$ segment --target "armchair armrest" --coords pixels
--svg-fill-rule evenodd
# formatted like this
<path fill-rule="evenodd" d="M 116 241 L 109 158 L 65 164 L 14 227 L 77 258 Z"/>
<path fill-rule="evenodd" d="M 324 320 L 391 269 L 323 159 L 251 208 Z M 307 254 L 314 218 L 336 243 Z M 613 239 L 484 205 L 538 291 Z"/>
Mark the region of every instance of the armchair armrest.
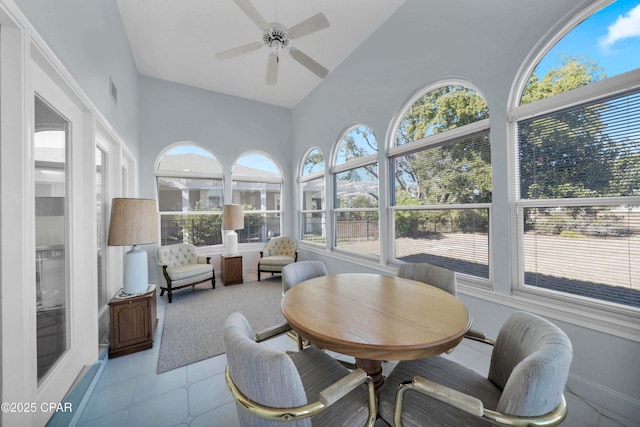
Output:
<path fill-rule="evenodd" d="M 552 412 L 539 416 L 515 416 L 484 408 L 482 401 L 477 398 L 416 375 L 413 380 L 400 384 L 396 393 L 396 402 L 394 412 L 394 422 L 396 427 L 402 427 L 402 410 L 404 395 L 408 390 L 413 390 L 449 405 L 473 416 L 498 425 L 523 427 L 530 426 L 554 426 L 560 424 L 567 416 L 567 407 L 565 398 L 562 394 L 560 403 Z"/>
<path fill-rule="evenodd" d="M 472 396 L 468 395 L 422 377 L 416 376 L 412 382 L 414 389 L 433 398 L 448 404 L 477 417 L 482 417 L 484 411 L 484 407 L 481 400 Z"/>
<path fill-rule="evenodd" d="M 358 368 L 338 381 L 327 387 L 319 393 L 319 401 L 326 406 L 332 405 L 367 380 L 368 376 L 364 370 Z"/>
<path fill-rule="evenodd" d="M 171 279 L 167 271 L 168 265 L 162 264 L 159 263 L 158 265 L 162 267 L 162 271 L 166 281 L 169 283 L 171 282 Z"/>
<path fill-rule="evenodd" d="M 200 264 L 210 264 L 211 258 L 211 256 L 200 256 L 200 254 L 197 258 L 197 263 Z"/>
<path fill-rule="evenodd" d="M 477 330 L 471 329 L 463 336 L 466 338 L 484 343 L 492 346 L 495 345 L 495 341 L 487 337 L 484 332 Z"/>
<path fill-rule="evenodd" d="M 278 421 L 288 421 L 311 417 L 324 410 L 363 382 L 367 383 L 369 393 L 369 418 L 366 425 L 369 427 L 374 427 L 377 412 L 373 382 L 369 376 L 363 371 L 359 372 L 355 371 L 325 389 L 321 393 L 320 400 L 302 406 L 286 408 L 277 408 L 271 407 L 252 401 L 239 390 L 231 377 L 229 366 L 228 364 L 225 371 L 225 376 L 227 384 L 235 400 L 240 404 L 248 411 L 254 415 L 264 419 Z M 321 400 L 325 399 L 326 404 Z M 336 390 L 334 385 L 338 385 Z"/>
<path fill-rule="evenodd" d="M 292 329 L 290 325 L 286 322 L 280 324 L 263 330 L 255 333 L 255 341 L 260 342 L 273 337 L 281 334 L 287 332 Z"/>

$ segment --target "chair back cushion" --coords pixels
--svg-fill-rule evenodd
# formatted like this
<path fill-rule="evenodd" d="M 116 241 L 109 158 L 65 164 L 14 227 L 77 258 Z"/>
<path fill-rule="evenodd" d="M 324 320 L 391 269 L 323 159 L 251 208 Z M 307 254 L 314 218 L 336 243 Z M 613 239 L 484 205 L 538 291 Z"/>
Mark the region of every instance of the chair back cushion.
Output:
<path fill-rule="evenodd" d="M 419 281 L 430 285 L 435 286 L 448 292 L 455 296 L 456 294 L 456 277 L 455 272 L 450 269 L 426 263 L 406 263 L 400 265 L 398 271 L 398 277 Z"/>
<path fill-rule="evenodd" d="M 308 261 L 302 261 L 286 265 L 282 270 L 282 275 L 283 293 L 286 292 L 294 286 L 303 281 L 316 277 L 329 275 L 325 263 L 321 261 L 306 260 Z"/>
<path fill-rule="evenodd" d="M 294 257 L 298 247 L 296 239 L 291 237 L 278 237 L 270 239 L 265 250 L 265 256 L 281 256 Z"/>
<path fill-rule="evenodd" d="M 198 255 L 196 247 L 190 244 L 183 243 L 164 246 L 160 246 L 157 250 L 157 260 L 159 264 L 167 265 L 169 267 L 173 267 L 186 264 L 196 264 L 198 261 Z"/>
<path fill-rule="evenodd" d="M 238 388 L 246 397 L 253 401 L 267 406 L 285 408 L 308 404 L 302 381 L 293 361 L 286 353 L 255 342 L 253 338 L 254 334 L 246 318 L 241 313 L 233 313 L 226 320 L 224 324 L 224 340 L 231 377 Z M 251 414 L 240 404 L 236 403 L 241 426 L 255 425 L 268 426 L 311 426 L 311 420 L 305 419 L 285 423 L 261 419 Z"/>
<path fill-rule="evenodd" d="M 553 410 L 560 402 L 568 377 L 572 355 L 572 345 L 566 334 L 554 324 L 534 314 L 523 312 L 516 312 L 511 315 L 500 330 L 493 350 L 488 378 L 503 391 L 497 410 L 508 414 L 520 416 L 532 416 L 543 415 Z"/>

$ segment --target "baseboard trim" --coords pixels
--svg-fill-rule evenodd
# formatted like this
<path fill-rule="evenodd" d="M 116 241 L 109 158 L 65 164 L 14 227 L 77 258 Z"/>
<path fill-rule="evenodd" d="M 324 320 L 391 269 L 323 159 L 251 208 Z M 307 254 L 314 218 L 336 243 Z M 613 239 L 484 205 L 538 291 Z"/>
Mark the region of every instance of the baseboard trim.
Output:
<path fill-rule="evenodd" d="M 594 409 L 601 413 L 601 408 L 605 408 L 607 412 L 612 412 L 629 420 L 640 420 L 640 401 L 617 391 L 575 374 L 570 374 L 567 383 L 567 387 L 570 392 L 579 398 L 598 407 Z"/>

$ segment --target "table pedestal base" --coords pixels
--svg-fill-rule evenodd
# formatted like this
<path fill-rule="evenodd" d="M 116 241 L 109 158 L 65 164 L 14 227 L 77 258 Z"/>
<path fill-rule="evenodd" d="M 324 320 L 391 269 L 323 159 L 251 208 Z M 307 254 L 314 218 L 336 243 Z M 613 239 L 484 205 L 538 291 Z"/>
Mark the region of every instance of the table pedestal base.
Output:
<path fill-rule="evenodd" d="M 384 377 L 382 373 L 382 362 L 378 360 L 372 360 L 366 359 L 356 358 L 356 366 L 362 369 L 372 378 L 374 385 L 376 396 L 381 392 L 382 385 L 384 384 Z"/>

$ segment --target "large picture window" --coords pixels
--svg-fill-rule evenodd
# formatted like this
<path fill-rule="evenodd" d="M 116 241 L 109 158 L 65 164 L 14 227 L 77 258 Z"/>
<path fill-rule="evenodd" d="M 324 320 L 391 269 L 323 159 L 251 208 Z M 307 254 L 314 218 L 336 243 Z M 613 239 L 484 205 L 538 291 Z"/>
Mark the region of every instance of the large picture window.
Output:
<path fill-rule="evenodd" d="M 222 168 L 215 156 L 203 148 L 190 144 L 180 144 L 173 147 L 163 154 L 159 160 L 156 172 L 158 199 L 161 223 L 161 244 L 189 243 L 200 246 L 222 245 L 221 220 L 223 199 Z"/>
<path fill-rule="evenodd" d="M 280 170 L 273 160 L 262 154 L 250 153 L 244 155 L 237 160 L 232 170 L 232 203 L 242 205 L 244 210 L 244 229 L 237 231 L 239 243 L 252 243 L 267 242 L 271 237 L 281 236 L 281 198 L 282 176 Z"/>
<path fill-rule="evenodd" d="M 309 151 L 304 160 L 299 180 L 302 195 L 301 226 L 301 233 L 300 240 L 305 242 L 326 245 L 326 218 L 325 195 L 325 170 L 324 157 L 320 149 L 314 148 Z"/>
<path fill-rule="evenodd" d="M 394 259 L 407 262 L 426 262 L 446 267 L 476 278 L 489 279 L 489 232 L 491 197 L 491 162 L 488 123 L 489 112 L 485 102 L 476 91 L 461 85 L 443 85 L 419 95 L 410 103 L 397 127 L 394 147 L 390 148 L 390 167 L 392 179 L 391 196 L 395 240 Z"/>
<path fill-rule="evenodd" d="M 340 141 L 336 153 L 335 165 L 332 170 L 334 183 L 335 243 L 335 247 L 367 255 L 379 256 L 380 250 L 379 214 L 379 203 L 378 190 L 379 184 L 377 152 L 378 148 L 375 136 L 369 127 L 361 125 L 349 129 Z"/>
<path fill-rule="evenodd" d="M 622 1 L 614 3 L 582 22 L 562 38 L 537 65 L 524 86 L 518 107 L 514 109 L 513 119 L 516 160 L 515 210 L 518 221 L 519 287 L 526 290 L 549 291 L 587 303 L 612 304 L 638 308 L 640 304 L 640 71 L 639 42 L 628 43 L 627 36 L 615 28 L 622 28 L 636 4 Z M 594 59 L 586 60 L 579 46 L 588 46 Z M 622 61 L 615 60 L 615 55 L 625 55 Z M 608 49 L 605 56 L 601 49 Z"/>

